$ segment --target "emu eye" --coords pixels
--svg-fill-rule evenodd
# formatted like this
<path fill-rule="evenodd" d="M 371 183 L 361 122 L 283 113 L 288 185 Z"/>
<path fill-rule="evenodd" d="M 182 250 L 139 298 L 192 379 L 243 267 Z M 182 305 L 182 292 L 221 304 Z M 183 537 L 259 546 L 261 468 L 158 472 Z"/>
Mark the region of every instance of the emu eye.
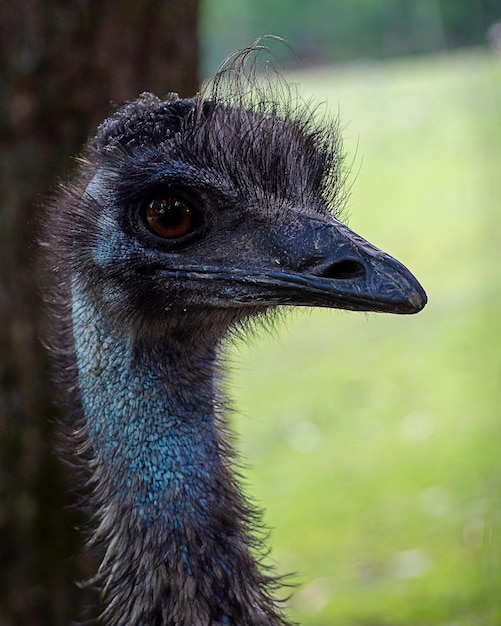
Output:
<path fill-rule="evenodd" d="M 195 210 L 191 206 L 181 199 L 174 197 L 165 197 L 151 200 L 145 207 L 145 219 L 147 227 L 156 235 L 166 239 L 176 239 L 181 238 L 190 233 L 198 224 L 198 216 Z"/>

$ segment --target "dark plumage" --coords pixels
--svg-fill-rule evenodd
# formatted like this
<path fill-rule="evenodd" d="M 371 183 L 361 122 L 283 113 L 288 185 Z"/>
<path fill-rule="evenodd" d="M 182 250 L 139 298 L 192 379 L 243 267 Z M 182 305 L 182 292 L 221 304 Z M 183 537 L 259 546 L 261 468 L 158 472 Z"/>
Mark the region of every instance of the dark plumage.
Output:
<path fill-rule="evenodd" d="M 45 246 L 52 277 L 52 350 L 69 417 L 71 449 L 86 474 L 93 527 L 89 542 L 103 558 L 93 583 L 102 587 L 103 623 L 118 626 L 278 625 L 288 623 L 273 599 L 277 581 L 257 565 L 253 512 L 240 492 L 233 473 L 233 455 L 225 425 L 225 402 L 219 390 L 221 341 L 235 328 L 280 305 L 324 306 L 356 310 L 413 313 L 423 308 L 427 298 L 417 281 L 403 266 L 356 235 L 334 217 L 342 202 L 341 154 L 337 124 L 317 121 L 313 112 L 282 85 L 277 96 L 245 71 L 248 49 L 222 70 L 200 96 L 183 100 L 171 95 L 165 102 L 148 93 L 116 110 L 89 141 L 72 180 L 49 207 Z"/>

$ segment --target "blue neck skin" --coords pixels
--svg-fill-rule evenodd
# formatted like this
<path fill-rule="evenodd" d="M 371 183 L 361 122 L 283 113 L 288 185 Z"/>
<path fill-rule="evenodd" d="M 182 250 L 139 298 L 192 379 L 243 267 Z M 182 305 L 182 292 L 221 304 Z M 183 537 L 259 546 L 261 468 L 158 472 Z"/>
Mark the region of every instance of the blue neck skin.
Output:
<path fill-rule="evenodd" d="M 209 517 L 221 494 L 214 491 L 214 478 L 224 472 L 218 435 L 213 421 L 215 397 L 212 363 L 206 363 L 199 353 L 184 354 L 182 361 L 169 354 L 169 345 L 135 345 L 134 340 L 113 327 L 88 300 L 83 290 L 73 284 L 73 323 L 81 399 L 90 440 L 102 480 L 107 481 L 107 490 L 130 510 L 145 530 L 159 522 L 166 533 L 175 533 L 189 520 L 191 525 L 207 527 Z M 189 382 L 196 379 L 196 388 Z"/>

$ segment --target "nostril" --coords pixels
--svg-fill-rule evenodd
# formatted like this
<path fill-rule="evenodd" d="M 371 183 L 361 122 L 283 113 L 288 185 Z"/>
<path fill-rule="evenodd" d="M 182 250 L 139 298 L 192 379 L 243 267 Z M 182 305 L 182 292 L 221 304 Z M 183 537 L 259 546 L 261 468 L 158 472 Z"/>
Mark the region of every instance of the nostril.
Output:
<path fill-rule="evenodd" d="M 337 262 L 321 267 L 315 274 L 319 277 L 342 280 L 348 280 L 360 277 L 365 275 L 365 268 L 362 263 L 352 260 L 345 260 Z"/>

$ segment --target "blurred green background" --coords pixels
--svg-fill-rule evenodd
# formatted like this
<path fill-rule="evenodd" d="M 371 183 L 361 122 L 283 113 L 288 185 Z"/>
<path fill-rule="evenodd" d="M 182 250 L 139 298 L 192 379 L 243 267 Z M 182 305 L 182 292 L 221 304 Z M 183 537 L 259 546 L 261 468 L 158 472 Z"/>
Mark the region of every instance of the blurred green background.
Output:
<path fill-rule="evenodd" d="M 302 310 L 276 325 L 278 331 L 232 347 L 231 357 L 236 366 L 228 387 L 238 413 L 232 422 L 239 435 L 247 491 L 264 511 L 264 524 L 271 529 L 272 562 L 297 585 L 289 602 L 291 617 L 305 625 L 320 626 L 336 624 L 374 626 L 420 625 L 475 626 L 501 625 L 501 335 L 500 330 L 501 296 L 499 268 L 501 241 L 501 55 L 487 45 L 487 30 L 494 4 L 478 2 L 243 2 L 205 1 L 204 47 L 208 51 L 206 71 L 214 70 L 212 62 L 264 32 L 284 35 L 298 54 L 294 76 L 305 96 L 324 101 L 342 118 L 352 191 L 348 205 L 350 227 L 407 264 L 422 282 L 429 295 L 429 305 L 414 318 Z M 446 12 L 457 7 L 456 19 L 446 21 Z"/>
<path fill-rule="evenodd" d="M 484 44 L 496 37 L 492 26 L 501 19 L 501 0 L 311 0 L 307 2 L 297 0 L 201 0 L 201 63 L 205 74 L 212 73 L 227 54 L 246 45 L 255 38 L 264 34 L 280 35 L 291 44 L 290 57 L 303 65 L 338 63 L 361 59 L 382 59 L 400 56 L 431 54 L 447 50 Z"/>

